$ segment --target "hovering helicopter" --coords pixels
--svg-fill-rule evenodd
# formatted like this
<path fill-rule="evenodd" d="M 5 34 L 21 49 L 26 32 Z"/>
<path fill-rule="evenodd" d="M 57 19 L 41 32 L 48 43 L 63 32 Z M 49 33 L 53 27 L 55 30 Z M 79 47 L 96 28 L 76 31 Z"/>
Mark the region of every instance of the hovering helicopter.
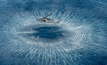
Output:
<path fill-rule="evenodd" d="M 36 19 L 36 20 L 41 22 L 44 23 L 42 22 L 51 23 L 59 23 L 61 18 L 57 21 L 54 20 L 50 18 L 47 17 L 53 14 L 51 13 L 46 16 L 42 18 Z"/>

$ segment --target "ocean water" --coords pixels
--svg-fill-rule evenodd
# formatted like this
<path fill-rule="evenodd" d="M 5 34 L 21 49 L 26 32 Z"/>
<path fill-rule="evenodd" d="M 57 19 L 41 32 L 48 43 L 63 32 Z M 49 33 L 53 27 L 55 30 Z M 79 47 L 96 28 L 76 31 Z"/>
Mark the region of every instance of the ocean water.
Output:
<path fill-rule="evenodd" d="M 18 1 L 12 0 L 0 0 L 0 65 L 107 65 L 107 1 L 105 0 L 25 0 L 27 1 L 21 0 L 16 0 Z M 36 20 L 37 19 L 41 18 L 51 13 L 52 13 L 49 17 L 57 22 L 60 18 L 60 20 L 59 24 L 51 23 L 42 23 Z"/>

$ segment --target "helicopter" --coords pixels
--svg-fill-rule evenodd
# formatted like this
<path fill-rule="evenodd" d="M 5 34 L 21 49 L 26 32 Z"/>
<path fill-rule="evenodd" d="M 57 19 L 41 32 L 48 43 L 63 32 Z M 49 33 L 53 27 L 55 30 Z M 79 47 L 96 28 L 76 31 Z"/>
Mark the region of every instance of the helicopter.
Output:
<path fill-rule="evenodd" d="M 53 19 L 47 17 L 53 14 L 51 13 L 46 16 L 35 20 L 42 22 L 43 24 L 44 22 L 47 23 L 58 23 L 62 20 L 60 20 L 61 18 L 57 21 L 56 21 Z"/>

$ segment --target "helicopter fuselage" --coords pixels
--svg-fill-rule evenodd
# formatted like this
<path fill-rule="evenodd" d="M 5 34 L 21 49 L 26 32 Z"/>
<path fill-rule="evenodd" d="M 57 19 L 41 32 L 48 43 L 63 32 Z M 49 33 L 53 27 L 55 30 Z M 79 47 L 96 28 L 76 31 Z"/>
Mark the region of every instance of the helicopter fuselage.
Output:
<path fill-rule="evenodd" d="M 41 19 L 37 19 L 37 21 L 50 23 L 55 23 L 55 21 L 53 19 L 49 18 L 39 18 Z"/>

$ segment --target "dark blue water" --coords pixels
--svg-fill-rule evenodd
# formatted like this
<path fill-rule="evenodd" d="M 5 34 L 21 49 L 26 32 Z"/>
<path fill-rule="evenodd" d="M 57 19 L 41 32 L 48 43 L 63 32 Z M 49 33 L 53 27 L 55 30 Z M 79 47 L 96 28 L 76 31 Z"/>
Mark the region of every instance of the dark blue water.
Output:
<path fill-rule="evenodd" d="M 16 0 L 18 1 L 12 0 L 0 0 L 0 65 L 107 65 L 107 1 L 105 0 L 25 0 L 27 1 L 21 0 Z M 62 21 L 58 24 L 50 23 L 41 23 L 35 20 L 39 18 L 40 18 L 50 13 L 54 13 L 48 18 L 53 18 L 56 22 L 60 17 Z"/>

